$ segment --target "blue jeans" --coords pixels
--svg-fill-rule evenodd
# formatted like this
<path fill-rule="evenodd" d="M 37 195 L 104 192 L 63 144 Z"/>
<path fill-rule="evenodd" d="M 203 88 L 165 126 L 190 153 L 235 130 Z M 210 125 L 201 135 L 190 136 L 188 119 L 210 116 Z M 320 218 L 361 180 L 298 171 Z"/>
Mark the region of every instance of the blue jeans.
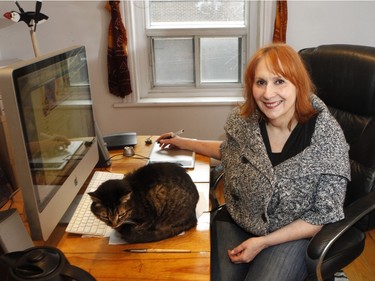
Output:
<path fill-rule="evenodd" d="M 228 257 L 227 250 L 233 248 L 254 235 L 245 231 L 233 222 L 225 208 L 219 211 L 212 219 L 211 228 L 211 281 L 301 281 L 305 280 L 308 276 L 305 260 L 306 251 L 309 241 L 306 239 L 298 240 L 277 245 L 265 249 L 256 256 L 254 260 L 249 263 L 237 264 L 232 263 Z"/>

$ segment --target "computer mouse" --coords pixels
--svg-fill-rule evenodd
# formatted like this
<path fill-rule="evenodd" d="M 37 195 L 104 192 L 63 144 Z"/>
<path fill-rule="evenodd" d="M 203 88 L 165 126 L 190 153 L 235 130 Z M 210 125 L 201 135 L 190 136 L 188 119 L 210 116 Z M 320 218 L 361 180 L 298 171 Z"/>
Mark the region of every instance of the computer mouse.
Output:
<path fill-rule="evenodd" d="M 124 148 L 123 155 L 127 157 L 131 157 L 135 155 L 134 148 L 130 146 L 125 146 Z"/>

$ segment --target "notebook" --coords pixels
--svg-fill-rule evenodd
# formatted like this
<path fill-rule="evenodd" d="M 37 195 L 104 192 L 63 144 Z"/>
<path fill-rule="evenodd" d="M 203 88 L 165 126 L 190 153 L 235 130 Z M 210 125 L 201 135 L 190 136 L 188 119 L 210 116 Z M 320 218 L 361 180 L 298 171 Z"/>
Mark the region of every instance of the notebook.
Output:
<path fill-rule="evenodd" d="M 195 162 L 195 152 L 189 151 L 188 150 L 176 149 L 169 148 L 165 149 L 160 148 L 159 144 L 158 143 L 154 143 L 149 157 L 149 162 L 147 163 L 159 163 L 166 162 L 175 163 L 180 165 L 184 168 L 194 168 Z"/>

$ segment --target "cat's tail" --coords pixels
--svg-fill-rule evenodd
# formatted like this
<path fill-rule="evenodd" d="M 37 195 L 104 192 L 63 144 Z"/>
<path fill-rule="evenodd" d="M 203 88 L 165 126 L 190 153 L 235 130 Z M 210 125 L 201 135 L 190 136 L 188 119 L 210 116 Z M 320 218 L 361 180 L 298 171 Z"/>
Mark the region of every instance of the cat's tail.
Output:
<path fill-rule="evenodd" d="M 150 227 L 146 227 L 145 225 L 141 226 L 128 225 L 127 227 L 122 227 L 121 230 L 117 230 L 121 233 L 123 239 L 128 243 L 140 243 L 153 242 L 162 240 L 179 235 L 188 230 L 194 227 L 197 223 L 197 219 L 195 218 L 188 221 L 174 225 L 162 225 Z"/>

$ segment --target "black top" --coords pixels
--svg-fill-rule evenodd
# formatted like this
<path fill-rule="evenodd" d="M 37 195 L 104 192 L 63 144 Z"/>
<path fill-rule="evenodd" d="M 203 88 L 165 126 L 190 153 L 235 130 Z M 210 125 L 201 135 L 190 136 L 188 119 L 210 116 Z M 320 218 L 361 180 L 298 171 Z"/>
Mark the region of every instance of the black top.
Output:
<path fill-rule="evenodd" d="M 291 133 L 281 152 L 279 153 L 274 153 L 272 152 L 266 128 L 266 122 L 262 119 L 260 122 L 260 129 L 267 152 L 273 166 L 275 166 L 288 159 L 296 155 L 302 151 L 308 146 L 310 145 L 312 136 L 314 132 L 317 115 L 316 115 L 304 124 L 298 123 Z"/>

